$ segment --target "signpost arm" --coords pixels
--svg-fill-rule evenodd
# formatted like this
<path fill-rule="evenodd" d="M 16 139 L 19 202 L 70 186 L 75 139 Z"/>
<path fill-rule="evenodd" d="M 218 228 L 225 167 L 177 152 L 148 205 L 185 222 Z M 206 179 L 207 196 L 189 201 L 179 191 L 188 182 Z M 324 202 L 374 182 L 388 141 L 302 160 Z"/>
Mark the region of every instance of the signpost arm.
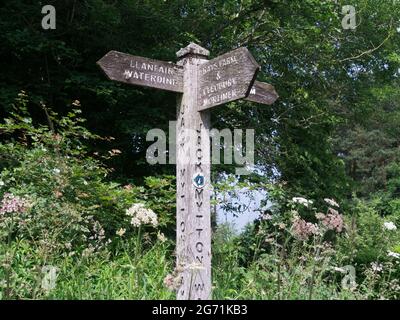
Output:
<path fill-rule="evenodd" d="M 183 94 L 178 98 L 177 109 L 177 124 L 176 137 L 177 151 L 176 155 L 177 161 L 177 250 L 177 267 L 181 275 L 181 285 L 177 292 L 177 300 L 200 300 L 211 299 L 211 230 L 210 207 L 210 141 L 209 137 L 210 121 L 209 111 L 199 112 L 197 104 L 198 77 L 199 65 L 206 62 L 209 51 L 195 44 L 191 44 L 177 52 L 178 62 L 184 69 L 183 78 Z"/>

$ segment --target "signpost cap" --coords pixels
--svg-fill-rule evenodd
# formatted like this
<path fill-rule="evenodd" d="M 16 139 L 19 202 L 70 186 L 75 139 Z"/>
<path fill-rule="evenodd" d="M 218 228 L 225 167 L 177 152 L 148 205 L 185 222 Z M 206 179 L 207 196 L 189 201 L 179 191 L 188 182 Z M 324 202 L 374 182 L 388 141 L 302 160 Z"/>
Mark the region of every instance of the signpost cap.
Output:
<path fill-rule="evenodd" d="M 184 48 L 181 48 L 176 54 L 178 58 L 182 58 L 190 54 L 191 55 L 199 55 L 204 57 L 208 57 L 210 53 L 209 50 L 206 49 L 192 42 L 189 45 Z"/>

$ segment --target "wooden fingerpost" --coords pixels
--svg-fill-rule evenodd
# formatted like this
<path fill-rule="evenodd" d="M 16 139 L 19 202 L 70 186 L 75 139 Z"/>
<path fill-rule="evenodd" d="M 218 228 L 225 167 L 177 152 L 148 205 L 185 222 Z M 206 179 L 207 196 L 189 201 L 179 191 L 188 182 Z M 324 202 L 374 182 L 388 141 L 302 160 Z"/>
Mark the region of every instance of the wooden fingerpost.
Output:
<path fill-rule="evenodd" d="M 204 300 L 211 299 L 211 233 L 210 200 L 211 187 L 210 180 L 210 140 L 209 136 L 210 122 L 209 110 L 198 112 L 198 92 L 199 88 L 198 81 L 199 66 L 207 61 L 209 51 L 195 44 L 191 44 L 177 52 L 178 64 L 183 67 L 183 94 L 178 98 L 177 109 L 177 118 L 176 139 L 177 149 L 176 153 L 177 173 L 177 246 L 176 250 L 177 258 L 177 266 L 181 276 L 181 284 L 177 292 L 177 300 Z"/>
<path fill-rule="evenodd" d="M 184 300 L 211 299 L 211 233 L 210 200 L 211 189 L 210 176 L 210 118 L 209 109 L 239 99 L 243 99 L 269 105 L 277 99 L 278 95 L 272 85 L 255 81 L 260 67 L 248 50 L 244 47 L 238 48 L 208 61 L 209 51 L 192 43 L 177 52 L 178 64 L 141 57 L 115 51 L 110 51 L 98 61 L 98 64 L 110 80 L 121 82 L 126 84 L 144 86 L 179 93 L 177 112 L 176 136 L 177 218 L 177 268 L 181 276 L 181 283 L 177 293 L 177 299 Z"/>

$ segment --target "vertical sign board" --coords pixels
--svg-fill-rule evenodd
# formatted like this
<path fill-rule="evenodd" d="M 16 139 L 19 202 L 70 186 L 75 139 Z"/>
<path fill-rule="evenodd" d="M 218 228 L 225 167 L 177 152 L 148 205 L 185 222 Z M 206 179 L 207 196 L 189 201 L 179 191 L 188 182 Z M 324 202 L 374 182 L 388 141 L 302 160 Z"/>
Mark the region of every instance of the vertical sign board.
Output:
<path fill-rule="evenodd" d="M 176 133 L 177 137 L 177 216 L 177 246 L 176 251 L 178 268 L 181 267 L 181 285 L 177 293 L 177 300 L 202 300 L 211 299 L 211 228 L 210 205 L 210 141 L 209 137 L 210 121 L 209 112 L 198 112 L 197 108 L 198 74 L 200 66 L 204 64 L 209 53 L 206 49 L 193 44 L 177 52 L 179 63 L 184 69 L 184 93 L 178 101 L 178 117 Z"/>
<path fill-rule="evenodd" d="M 259 66 L 246 48 L 239 48 L 209 61 L 207 59 L 209 51 L 193 43 L 177 52 L 180 61 L 176 64 L 130 55 L 112 50 L 97 62 L 109 79 L 127 84 L 138 85 L 181 93 L 178 99 L 176 132 L 177 164 L 177 246 L 176 250 L 177 265 L 181 278 L 181 285 L 177 292 L 177 299 L 211 299 L 211 234 L 210 201 L 211 186 L 210 179 L 210 119 L 209 108 L 228 102 L 243 98 L 252 101 L 271 105 L 278 97 L 272 85 L 255 81 Z"/>

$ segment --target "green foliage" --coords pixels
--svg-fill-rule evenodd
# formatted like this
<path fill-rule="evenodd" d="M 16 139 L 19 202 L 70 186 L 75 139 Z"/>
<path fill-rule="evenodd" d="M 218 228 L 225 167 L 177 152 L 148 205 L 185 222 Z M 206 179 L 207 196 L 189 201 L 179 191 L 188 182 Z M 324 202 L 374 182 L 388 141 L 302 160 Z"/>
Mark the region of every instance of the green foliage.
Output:
<path fill-rule="evenodd" d="M 381 217 L 374 207 L 372 203 L 368 203 L 359 201 L 353 213 L 353 216 L 348 217 L 348 224 L 347 237 L 341 240 L 340 246 L 345 259 L 350 263 L 362 266 L 367 266 L 373 262 L 390 260 L 387 252 L 395 250 L 395 246 L 400 242 L 400 234 L 398 230 L 389 230 L 385 228 L 384 222 L 393 222 L 393 216 Z"/>
<path fill-rule="evenodd" d="M 17 241 L 14 248 L 15 254 L 12 266 L 13 270 L 12 281 L 12 299 L 55 299 L 60 300 L 69 299 L 92 299 L 96 300 L 111 299 L 172 299 L 174 295 L 164 287 L 163 281 L 173 262 L 167 259 L 169 250 L 168 245 L 160 242 L 153 244 L 151 249 L 142 254 L 139 261 L 133 261 L 131 252 L 137 249 L 129 243 L 125 243 L 125 249 L 112 256 L 109 251 L 103 250 L 93 253 L 81 255 L 64 255 L 43 261 L 43 254 L 39 248 L 35 248 L 31 243 L 24 241 Z M 57 271 L 54 289 L 48 291 L 42 282 L 46 274 L 44 267 L 48 266 L 55 267 Z M 4 269 L 0 269 L 0 277 L 4 278 Z M 2 283 L 0 287 L 4 288 Z M 1 246 L 1 250 L 5 249 Z"/>
<path fill-rule="evenodd" d="M 94 260 L 102 265 L 103 256 L 118 255 L 121 249 L 121 237 L 136 239 L 129 247 L 134 248 L 135 266 L 139 266 L 138 257 L 152 252 L 152 242 L 164 230 L 172 236 L 173 213 L 175 209 L 174 182 L 170 176 L 146 178 L 143 186 L 127 185 L 123 187 L 114 182 L 105 181 L 110 171 L 99 161 L 105 157 L 89 153 L 85 140 L 101 138 L 92 134 L 80 124 L 85 121 L 79 117 L 80 109 L 75 109 L 63 118 L 46 108 L 46 112 L 49 116 L 49 126 L 35 124 L 25 108 L 28 101 L 26 94 L 22 92 L 14 106 L 16 111 L 0 125 L 0 132 L 4 138 L 0 146 L 1 153 L 0 166 L 0 199 L 6 199 L 8 193 L 13 197 L 21 197 L 27 204 L 27 208 L 20 212 L 0 213 L 0 235 L 1 239 L 0 258 L 5 266 L 2 270 L 6 282 L 3 294 L 4 298 L 40 297 L 44 292 L 34 284 L 42 275 L 40 270 L 47 265 L 55 265 L 68 271 L 75 262 L 93 255 L 98 257 Z M 134 227 L 125 211 L 134 203 L 144 203 L 158 214 L 158 230 L 146 226 Z M 107 157 L 118 155 L 118 150 L 113 150 Z M 126 257 L 128 252 L 123 247 Z M 74 292 L 70 290 L 68 297 Z M 114 272 L 110 266 L 109 272 Z"/>
<path fill-rule="evenodd" d="M 221 227 L 217 229 L 214 239 L 214 283 L 216 298 L 321 299 L 398 298 L 398 262 L 392 253 L 400 253 L 399 231 L 384 229 L 384 222 L 400 223 L 399 170 L 399 24 L 400 6 L 393 0 L 355 0 L 357 30 L 342 30 L 341 25 L 343 1 L 291 0 L 245 1 L 229 0 L 157 1 L 122 0 L 48 1 L 57 8 L 57 30 L 43 30 L 40 25 L 41 9 L 37 3 L 20 0 L 8 0 L 0 7 L 0 114 L 4 119 L 0 125 L 0 201 L 11 195 L 30 204 L 23 212 L 7 214 L 0 218 L 1 298 L 107 299 L 112 298 L 174 298 L 163 286 L 162 279 L 173 267 L 172 245 L 164 242 L 161 231 L 170 239 L 175 239 L 175 182 L 173 166 L 151 166 L 145 161 L 146 133 L 151 128 L 167 129 L 169 120 L 175 120 L 176 94 L 110 82 L 96 67 L 96 62 L 111 49 L 167 61 L 176 61 L 175 51 L 193 41 L 209 49 L 213 57 L 240 46 L 247 46 L 263 68 L 258 79 L 274 84 L 281 98 L 272 106 L 264 107 L 240 100 L 212 110 L 213 128 L 255 128 L 256 166 L 263 173 L 237 183 L 238 187 L 249 187 L 248 194 L 258 188 L 269 193 L 266 200 L 273 200 L 273 208 L 263 213 L 274 216 L 273 221 L 258 221 L 240 237 Z M 315 200 L 315 208 L 322 208 L 324 197 L 339 200 L 348 226 L 342 235 L 328 234 L 301 242 L 292 236 L 293 212 L 309 223 L 317 223 L 313 209 L 293 205 L 290 199 L 300 196 Z M 215 176 L 223 181 L 215 189 L 230 199 L 224 208 L 241 215 L 245 206 L 222 172 L 233 172 L 232 164 L 215 168 Z M 147 226 L 134 227 L 125 211 L 134 203 L 142 203 L 158 215 L 158 229 Z M 358 286 L 347 290 L 340 286 L 341 272 L 333 270 L 347 264 L 355 266 Z M 42 269 L 52 265 L 60 269 L 56 287 L 48 292 L 41 287 Z M 332 244 L 333 249 L 321 249 L 321 240 Z M 352 192 L 362 201 L 350 201 Z"/>

